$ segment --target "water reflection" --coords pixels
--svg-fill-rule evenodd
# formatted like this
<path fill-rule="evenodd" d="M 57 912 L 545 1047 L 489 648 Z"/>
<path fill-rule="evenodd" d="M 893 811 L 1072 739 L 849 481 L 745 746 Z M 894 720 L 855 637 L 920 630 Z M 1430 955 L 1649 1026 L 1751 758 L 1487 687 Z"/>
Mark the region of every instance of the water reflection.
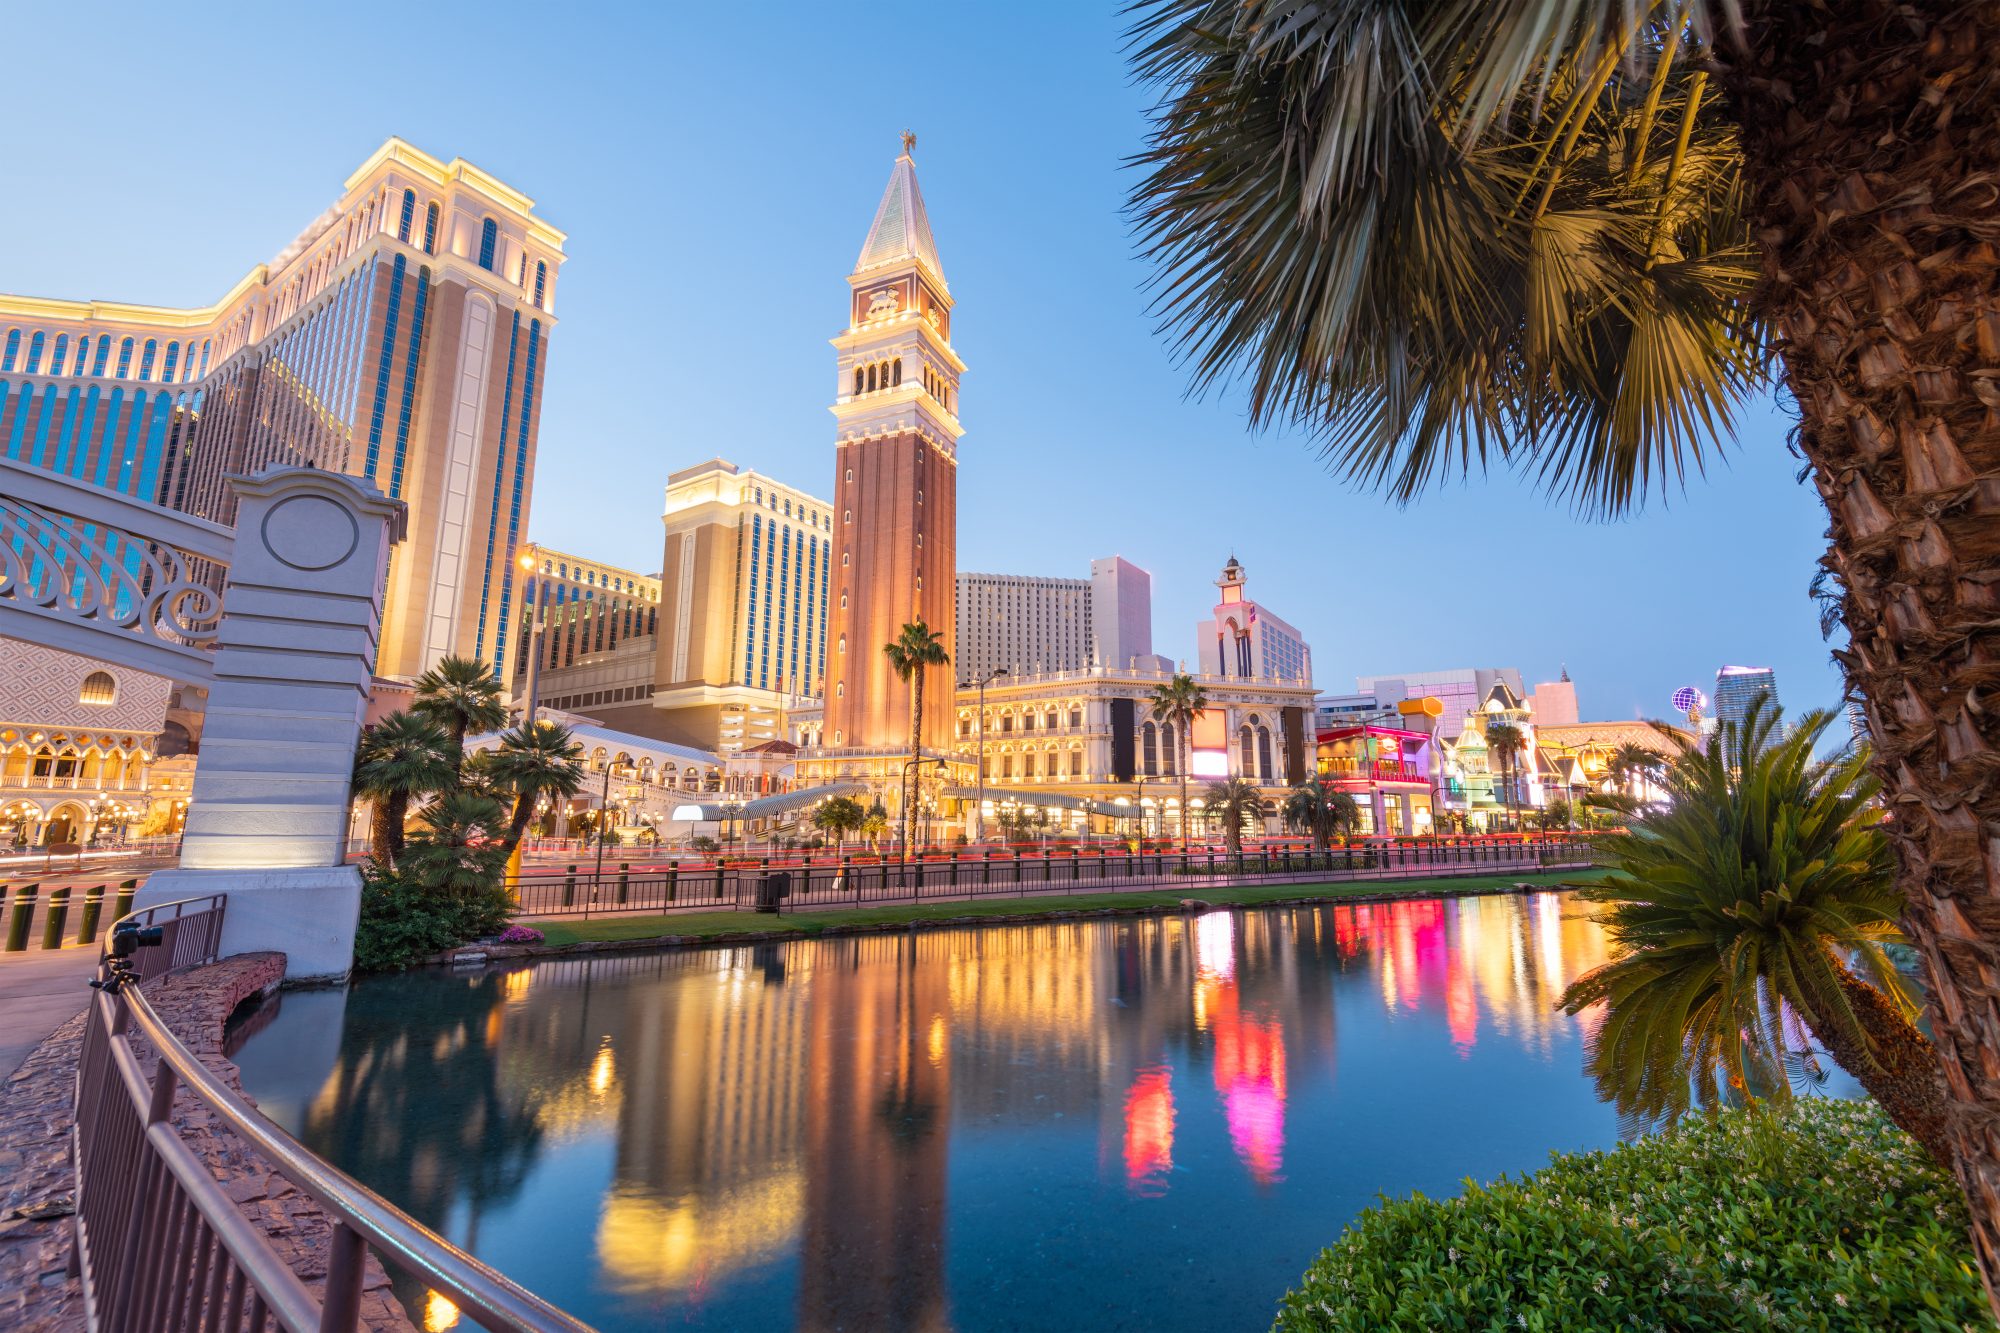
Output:
<path fill-rule="evenodd" d="M 1378 1191 L 1449 1191 L 1460 1177 L 1539 1166 L 1548 1149 L 1606 1145 L 1616 1125 L 1580 1073 L 1577 1024 L 1553 1008 L 1567 981 L 1606 957 L 1602 932 L 1554 894 L 872 936 L 672 955 L 568 960 L 471 976 L 412 975 L 356 986 L 338 1011 L 294 995 L 237 1052 L 247 1088 L 307 1142 L 427 1221 L 603 1329 L 655 1327 L 665 1318 L 717 1327 L 836 1329 L 1223 1327 L 1259 1324 L 1308 1258 Z M 298 1056 L 321 1040 L 318 1068 Z"/>

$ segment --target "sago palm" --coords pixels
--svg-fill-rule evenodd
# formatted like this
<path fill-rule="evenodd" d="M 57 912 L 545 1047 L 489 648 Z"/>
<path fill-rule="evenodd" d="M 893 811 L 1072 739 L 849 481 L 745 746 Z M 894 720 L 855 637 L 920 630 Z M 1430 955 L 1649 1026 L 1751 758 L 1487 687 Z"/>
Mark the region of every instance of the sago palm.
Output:
<path fill-rule="evenodd" d="M 911 765 L 903 785 L 903 836 L 905 850 L 909 848 L 914 821 L 916 781 L 922 769 L 921 758 L 923 703 L 926 676 L 930 668 L 948 665 L 950 660 L 940 633 L 932 631 L 922 619 L 903 625 L 897 638 L 884 646 L 883 650 L 896 674 L 911 688 Z"/>
<path fill-rule="evenodd" d="M 1326 851 L 1337 834 L 1349 834 L 1360 825 L 1359 807 L 1353 796 L 1329 782 L 1322 775 L 1314 774 L 1290 790 L 1282 811 L 1286 826 L 1309 833 L 1314 851 Z"/>
<path fill-rule="evenodd" d="M 372 800 L 371 843 L 374 858 L 393 868 L 403 850 L 408 812 L 413 799 L 449 789 L 456 781 L 457 753 L 445 731 L 430 719 L 399 710 L 363 731 L 357 746 L 352 786 L 353 794 Z"/>
<path fill-rule="evenodd" d="M 1196 718 L 1209 706 L 1205 689 L 1190 675 L 1181 672 L 1155 688 L 1150 700 L 1152 717 L 1156 721 L 1170 726 L 1174 729 L 1176 767 L 1180 788 L 1180 829 L 1183 854 L 1189 848 L 1189 828 L 1188 763 L 1190 731 Z"/>
<path fill-rule="evenodd" d="M 1831 545 L 1825 561 L 1852 644 L 1840 657 L 1867 710 L 1875 767 L 1892 804 L 1906 927 L 1924 960 L 1956 1151 L 1989 1292 L 2000 1278 L 2000 1015 L 1988 979 L 2000 973 L 2000 837 L 2000 710 L 1990 706 L 2000 648 L 2000 410 L 2000 219 L 1992 198 L 2000 157 L 2000 2 L 1913 4 L 1885 0 L 1137 0 L 1135 68 L 1161 92 L 1133 203 L 1147 247 L 1161 260 L 1160 311 L 1204 384 L 1243 380 L 1255 422 L 1303 425 L 1337 472 L 1406 500 L 1430 485 L 1493 466 L 1516 469 L 1594 513 L 1616 513 L 1709 464 L 1751 393 L 1781 383 L 1801 418 L 1794 442 L 1828 510 Z"/>
<path fill-rule="evenodd" d="M 1607 879 L 1580 888 L 1579 897 L 1598 904 L 1614 950 L 1614 960 L 1576 980 L 1561 1002 L 1572 1013 L 1601 1002 L 1606 1010 L 1588 1051 L 1588 1069 L 1624 1114 L 1641 1124 L 1674 1119 L 1699 1103 L 1716 1104 L 1723 1080 L 1739 1093 L 1788 1094 L 1785 1066 L 1802 1022 L 1840 1065 L 1857 1078 L 1896 1122 L 1948 1164 L 1943 1092 L 1929 1043 L 1912 1021 L 1916 1003 L 1881 947 L 1898 936 L 1894 856 L 1880 828 L 1879 785 L 1865 772 L 1865 755 L 1817 761 L 1812 753 L 1834 714 L 1812 712 L 1786 737 L 1759 702 L 1743 725 L 1728 724 L 1701 749 L 1688 749 L 1666 773 L 1667 804 L 1633 823 L 1629 837 L 1612 840 L 1614 867 Z"/>
<path fill-rule="evenodd" d="M 467 735 L 493 731 L 506 724 L 507 716 L 503 691 L 489 664 L 475 659 L 454 656 L 445 658 L 418 677 L 409 711 L 432 719 L 444 728 L 461 751 Z"/>
<path fill-rule="evenodd" d="M 1243 834 L 1246 828 L 1260 828 L 1263 814 L 1262 800 L 1256 786 L 1238 776 L 1209 784 L 1203 794 L 1205 813 L 1218 823 L 1228 850 L 1232 855 L 1241 852 Z"/>
<path fill-rule="evenodd" d="M 481 752 L 487 756 L 484 768 L 496 791 L 503 792 L 513 801 L 504 839 L 504 848 L 510 857 L 522 840 L 539 801 L 546 797 L 566 800 L 582 790 L 587 775 L 581 758 L 583 749 L 568 727 L 551 721 L 542 720 L 503 732 L 495 749 Z"/>

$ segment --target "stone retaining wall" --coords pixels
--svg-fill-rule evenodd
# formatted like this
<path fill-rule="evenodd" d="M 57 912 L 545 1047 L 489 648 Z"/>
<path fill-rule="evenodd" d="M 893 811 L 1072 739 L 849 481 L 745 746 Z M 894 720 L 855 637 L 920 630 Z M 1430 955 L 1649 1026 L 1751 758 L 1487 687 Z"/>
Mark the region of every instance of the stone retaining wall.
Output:
<path fill-rule="evenodd" d="M 74 1113 L 74 1080 L 85 1015 L 60 1028 L 0 1089 L 0 1249 L 0 1327 L 18 1333 L 65 1333 L 85 1327 L 79 1285 L 67 1276 L 75 1198 L 68 1139 Z M 323 1283 L 332 1224 L 316 1204 L 268 1167 L 256 1153 L 183 1090 L 176 1098 L 173 1117 L 187 1143 L 208 1166 L 244 1215 L 267 1236 L 310 1288 Z M 241 1000 L 274 989 L 286 970 L 284 954 L 256 952 L 158 979 L 146 985 L 145 994 L 170 1030 L 235 1092 L 242 1093 L 237 1069 L 221 1054 L 224 1023 Z M 362 1307 L 363 1327 L 374 1333 L 414 1333 L 415 1326 L 390 1292 L 387 1274 L 370 1254 Z M 138 1041 L 143 1067 L 151 1072 L 153 1053 Z"/>

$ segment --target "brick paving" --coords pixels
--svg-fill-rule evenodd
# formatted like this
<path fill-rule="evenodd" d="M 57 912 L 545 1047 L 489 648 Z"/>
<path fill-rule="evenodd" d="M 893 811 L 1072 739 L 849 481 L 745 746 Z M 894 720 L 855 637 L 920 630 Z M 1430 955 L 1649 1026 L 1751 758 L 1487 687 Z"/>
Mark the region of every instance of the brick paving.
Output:
<path fill-rule="evenodd" d="M 69 1149 L 75 1070 L 84 1022 L 81 1014 L 65 1023 L 0 1086 L 0 1270 L 0 1327 L 15 1333 L 67 1333 L 85 1327 L 80 1291 L 67 1274 L 74 1198 Z M 271 1240 L 309 1287 L 317 1287 L 325 1276 L 331 1224 L 316 1204 L 270 1168 L 238 1137 L 184 1091 L 175 1099 L 174 1118 L 183 1138 L 215 1175 L 243 1214 Z M 148 985 L 145 992 L 162 1019 L 199 1059 L 238 1093 L 242 1091 L 236 1067 L 221 1054 L 224 1022 L 240 1001 L 275 987 L 284 972 L 282 954 L 240 955 L 210 966 L 162 977 Z M 415 1326 L 390 1292 L 388 1277 L 371 1253 L 363 1297 L 363 1327 L 375 1333 L 414 1333 Z M 139 1042 L 142 1065 L 150 1072 L 153 1056 Z"/>

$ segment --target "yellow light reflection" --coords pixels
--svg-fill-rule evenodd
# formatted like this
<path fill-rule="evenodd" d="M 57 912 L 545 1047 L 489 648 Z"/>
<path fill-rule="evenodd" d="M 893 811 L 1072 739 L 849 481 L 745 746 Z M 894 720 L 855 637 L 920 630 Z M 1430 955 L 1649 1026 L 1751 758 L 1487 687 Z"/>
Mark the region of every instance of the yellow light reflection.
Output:
<path fill-rule="evenodd" d="M 592 1064 L 589 1077 L 590 1088 L 594 1096 L 602 1097 L 610 1088 L 615 1078 L 615 1060 L 609 1037 L 606 1037 Z"/>
<path fill-rule="evenodd" d="M 947 1029 L 942 1015 L 934 1015 L 929 1025 L 927 1037 L 927 1051 L 928 1057 L 933 1066 L 942 1066 L 947 1050 Z"/>
<path fill-rule="evenodd" d="M 426 1333 L 440 1333 L 458 1325 L 461 1313 L 456 1305 L 443 1295 L 435 1291 L 428 1291 L 423 1314 L 423 1327 Z"/>

